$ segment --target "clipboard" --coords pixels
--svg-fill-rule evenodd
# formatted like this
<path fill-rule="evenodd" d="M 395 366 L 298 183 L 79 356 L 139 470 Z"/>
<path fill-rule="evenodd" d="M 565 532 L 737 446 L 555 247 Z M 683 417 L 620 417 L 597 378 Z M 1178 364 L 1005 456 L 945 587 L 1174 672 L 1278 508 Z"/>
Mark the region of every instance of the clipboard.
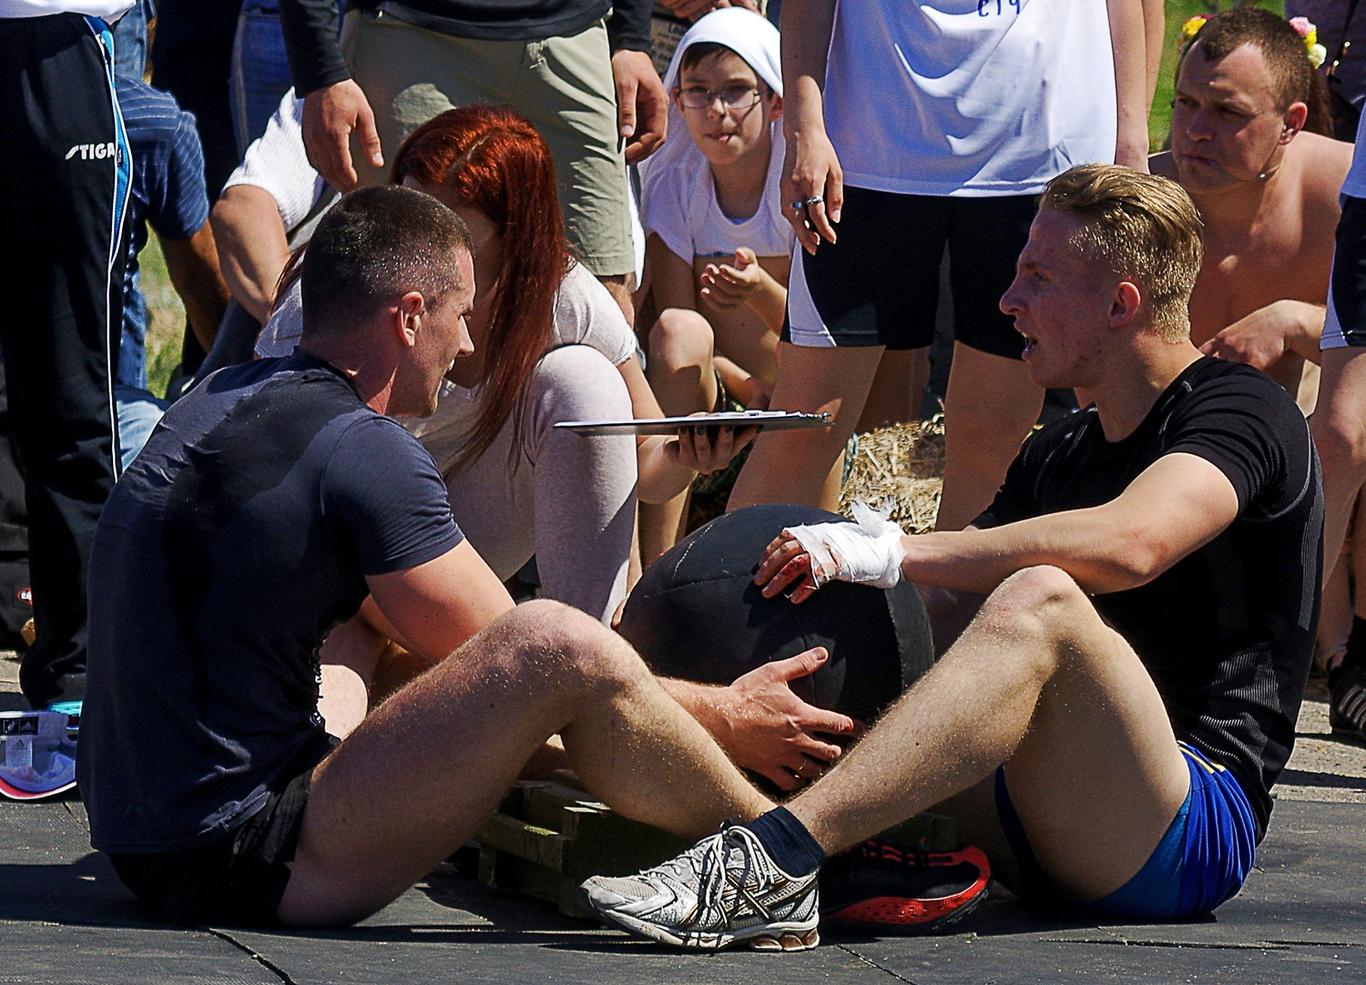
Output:
<path fill-rule="evenodd" d="M 732 426 L 738 428 L 757 426 L 769 430 L 780 430 L 830 427 L 834 423 L 827 412 L 818 414 L 775 410 L 754 410 L 646 419 L 629 419 L 556 422 L 553 427 L 591 436 L 620 434 L 643 435 L 673 435 L 683 428 Z"/>

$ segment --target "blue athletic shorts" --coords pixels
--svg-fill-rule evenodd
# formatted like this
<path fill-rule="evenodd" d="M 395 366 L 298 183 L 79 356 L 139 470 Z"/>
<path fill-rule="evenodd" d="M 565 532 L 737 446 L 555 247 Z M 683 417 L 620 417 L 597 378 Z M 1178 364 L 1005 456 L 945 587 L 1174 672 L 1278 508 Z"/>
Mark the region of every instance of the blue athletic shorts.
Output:
<path fill-rule="evenodd" d="M 1020 870 L 1020 897 L 1107 917 L 1162 920 L 1208 913 L 1238 892 L 1254 863 L 1257 834 L 1256 820 L 1248 798 L 1235 778 L 1226 769 L 1209 761 L 1202 753 L 1182 741 L 1181 746 L 1190 774 L 1190 790 L 1168 829 L 1144 866 L 1123 886 L 1097 901 L 1076 901 L 1044 872 L 1034 853 L 1008 793 L 1003 770 L 996 771 L 995 796 L 998 815 Z"/>
<path fill-rule="evenodd" d="M 1327 350 L 1351 346 L 1356 347 L 1366 346 L 1366 200 L 1350 196 L 1343 196 L 1340 222 L 1337 227 L 1326 318 L 1320 341 L 1320 349 Z"/>

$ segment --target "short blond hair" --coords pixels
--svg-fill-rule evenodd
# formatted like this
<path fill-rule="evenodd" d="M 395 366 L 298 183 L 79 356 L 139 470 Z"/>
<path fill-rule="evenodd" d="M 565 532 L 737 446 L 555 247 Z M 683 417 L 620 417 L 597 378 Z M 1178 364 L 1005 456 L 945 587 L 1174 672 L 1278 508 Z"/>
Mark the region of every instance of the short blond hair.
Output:
<path fill-rule="evenodd" d="M 1048 182 L 1040 206 L 1077 218 L 1082 225 L 1068 243 L 1087 259 L 1100 262 L 1117 276 L 1134 281 L 1146 299 L 1153 328 L 1165 342 L 1181 342 L 1190 336 L 1188 303 L 1202 262 L 1201 220 L 1192 200 L 1177 182 L 1108 163 L 1075 166 Z"/>

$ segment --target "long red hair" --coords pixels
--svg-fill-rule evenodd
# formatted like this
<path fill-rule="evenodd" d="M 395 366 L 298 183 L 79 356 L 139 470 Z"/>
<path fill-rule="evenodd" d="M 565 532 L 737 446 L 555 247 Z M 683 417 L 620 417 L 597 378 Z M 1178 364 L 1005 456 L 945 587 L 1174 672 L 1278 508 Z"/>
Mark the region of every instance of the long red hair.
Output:
<path fill-rule="evenodd" d="M 457 200 L 478 209 L 499 227 L 504 245 L 486 337 L 481 400 L 475 423 L 453 466 L 461 467 L 487 451 L 510 415 L 514 426 L 513 457 L 525 446 L 523 423 L 527 386 L 534 368 L 550 344 L 556 291 L 574 258 L 564 235 L 552 157 L 546 142 L 529 121 L 509 109 L 475 104 L 443 112 L 418 128 L 402 143 L 392 168 L 392 180 L 396 185 L 410 176 L 427 185 L 445 186 Z"/>

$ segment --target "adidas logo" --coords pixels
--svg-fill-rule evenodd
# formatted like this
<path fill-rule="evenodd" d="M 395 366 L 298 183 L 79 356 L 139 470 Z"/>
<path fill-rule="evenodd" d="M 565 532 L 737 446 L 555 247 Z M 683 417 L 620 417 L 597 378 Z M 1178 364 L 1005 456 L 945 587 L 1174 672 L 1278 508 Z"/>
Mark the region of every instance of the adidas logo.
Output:
<path fill-rule="evenodd" d="M 99 160 L 116 157 L 117 151 L 115 143 L 111 141 L 104 143 L 75 144 L 66 154 L 64 159 L 70 161 L 79 154 L 80 160 Z"/>

